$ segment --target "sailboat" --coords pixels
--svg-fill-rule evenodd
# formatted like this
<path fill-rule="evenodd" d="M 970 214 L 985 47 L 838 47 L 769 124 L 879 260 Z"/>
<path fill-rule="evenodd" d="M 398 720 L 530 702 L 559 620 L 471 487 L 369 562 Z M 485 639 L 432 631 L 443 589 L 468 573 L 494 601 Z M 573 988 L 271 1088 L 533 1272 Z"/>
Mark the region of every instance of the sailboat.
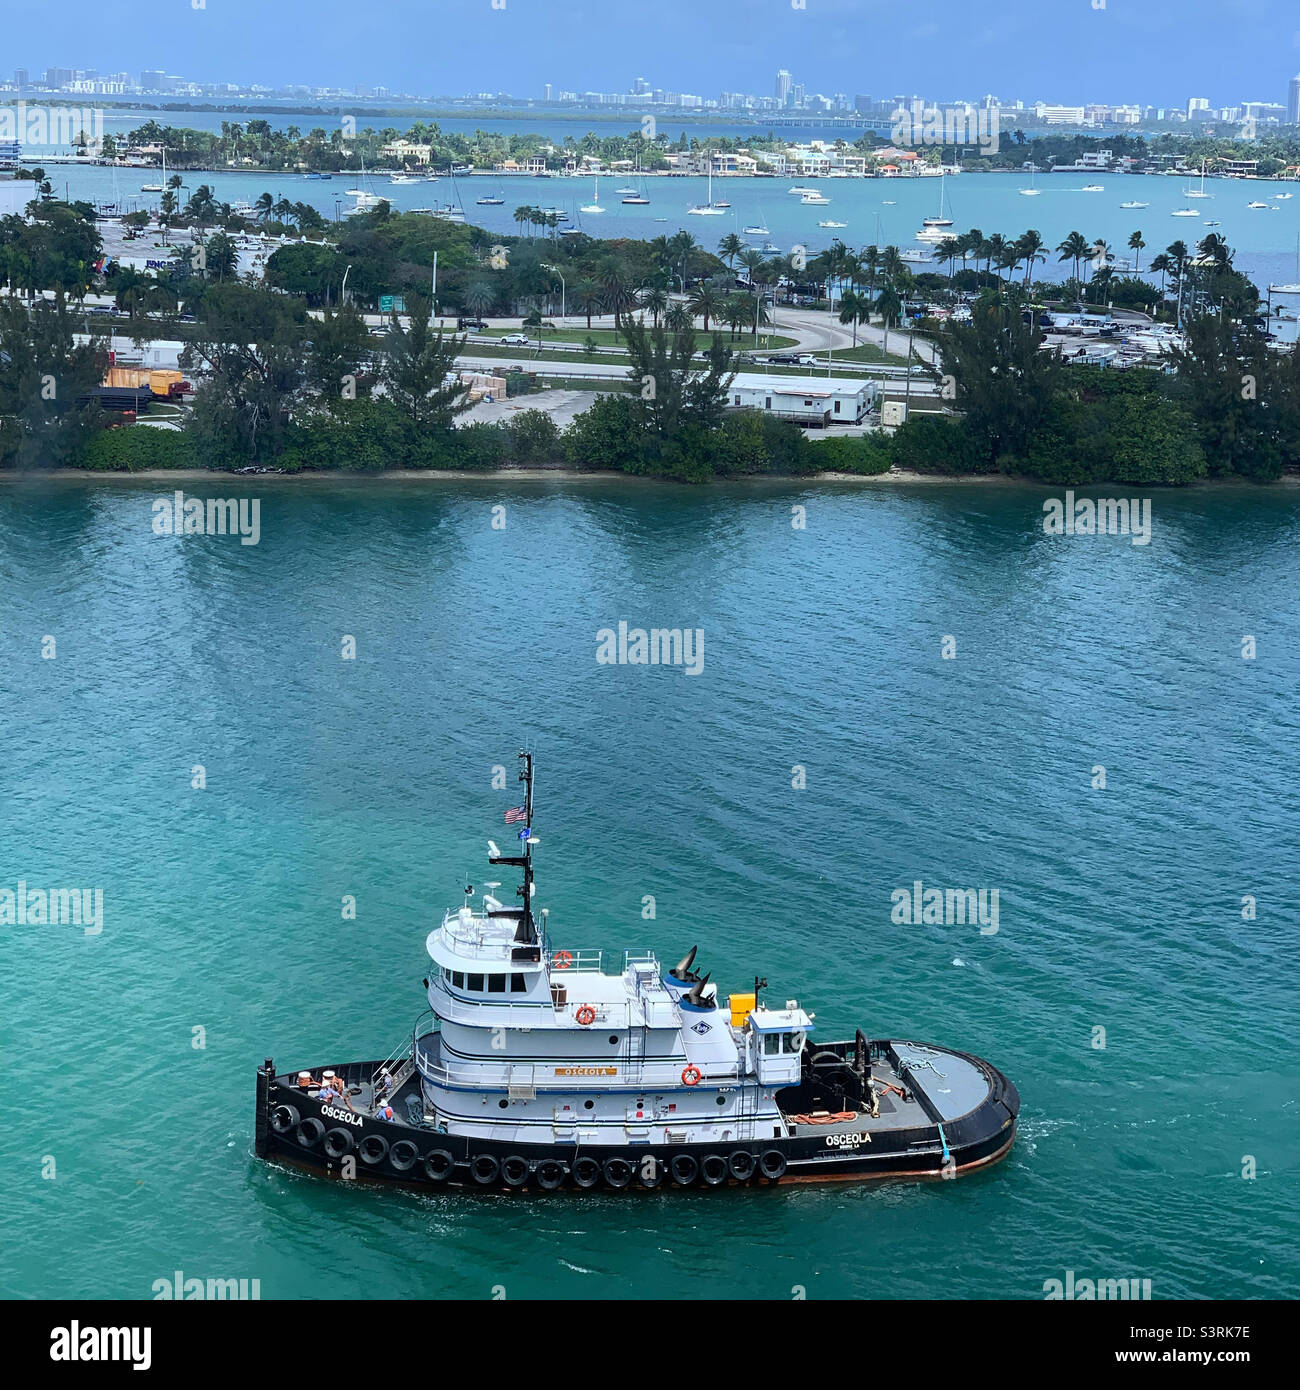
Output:
<path fill-rule="evenodd" d="M 504 198 L 498 194 L 498 196 L 489 196 L 481 197 L 476 200 L 476 204 L 482 206 L 497 206 L 504 205 Z"/>
<path fill-rule="evenodd" d="M 625 194 L 622 198 L 622 203 L 626 205 L 649 206 L 650 200 L 645 193 L 644 179 L 638 179 L 638 187 L 629 187 L 618 191 Z"/>
<path fill-rule="evenodd" d="M 687 215 L 724 215 L 724 209 L 713 204 L 711 190 L 711 162 L 708 172 L 708 187 L 707 200 L 705 204 L 688 208 Z"/>
<path fill-rule="evenodd" d="M 593 199 L 591 203 L 579 207 L 579 212 L 586 214 L 600 214 L 604 212 L 604 208 L 598 204 L 598 176 L 594 181 L 594 188 Z"/>
<path fill-rule="evenodd" d="M 930 227 L 939 228 L 952 227 L 954 223 L 952 218 L 944 215 L 944 211 L 946 180 L 946 173 L 941 173 L 940 202 L 939 214 L 936 216 L 923 218 L 923 227 Z"/>
<path fill-rule="evenodd" d="M 1211 198 L 1215 195 L 1206 192 L 1204 186 L 1206 174 L 1206 169 L 1204 161 L 1201 173 L 1201 184 L 1199 190 L 1189 188 L 1184 190 L 1185 197 L 1190 199 L 1193 198 Z"/>
<path fill-rule="evenodd" d="M 162 176 L 163 182 L 158 184 L 146 184 L 141 186 L 141 192 L 152 193 L 161 193 L 165 191 L 166 179 L 166 154 L 165 145 L 161 147 L 162 171 Z"/>
<path fill-rule="evenodd" d="M 1030 187 L 1018 189 L 1021 196 L 1038 196 L 1042 193 L 1036 186 L 1034 176 L 1035 169 L 1031 167 L 1030 172 Z"/>

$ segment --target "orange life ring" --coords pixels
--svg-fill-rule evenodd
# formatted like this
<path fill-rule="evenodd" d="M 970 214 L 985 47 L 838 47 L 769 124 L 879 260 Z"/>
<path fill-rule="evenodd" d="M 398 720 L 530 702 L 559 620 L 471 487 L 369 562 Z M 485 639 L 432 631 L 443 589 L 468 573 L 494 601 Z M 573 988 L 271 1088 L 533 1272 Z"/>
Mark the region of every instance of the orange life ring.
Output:
<path fill-rule="evenodd" d="M 688 1086 L 694 1086 L 698 1084 L 701 1079 L 702 1075 L 701 1071 L 693 1065 L 689 1065 L 682 1071 L 681 1078 L 683 1083 Z"/>
<path fill-rule="evenodd" d="M 596 1011 L 589 1005 L 584 1004 L 578 1008 L 575 1016 L 577 1021 L 580 1025 L 587 1026 L 594 1022 L 596 1017 Z"/>
<path fill-rule="evenodd" d="M 572 964 L 572 954 L 566 950 L 560 950 L 553 955 L 552 962 L 553 968 L 561 970 L 566 970 L 570 968 Z"/>

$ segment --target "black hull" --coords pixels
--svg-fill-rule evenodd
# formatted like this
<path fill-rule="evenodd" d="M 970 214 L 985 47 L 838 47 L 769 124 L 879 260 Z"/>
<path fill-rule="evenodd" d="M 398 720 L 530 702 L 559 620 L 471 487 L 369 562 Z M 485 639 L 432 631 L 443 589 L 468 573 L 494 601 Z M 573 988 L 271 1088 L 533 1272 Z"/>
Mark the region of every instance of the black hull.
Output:
<path fill-rule="evenodd" d="M 532 1144 L 451 1135 L 325 1107 L 275 1078 L 270 1064 L 259 1070 L 255 1148 L 259 1157 L 296 1166 L 320 1176 L 428 1191 L 450 1188 L 520 1192 L 776 1185 L 791 1182 L 866 1181 L 889 1178 L 949 1178 L 992 1164 L 1005 1155 L 1013 1145 L 1020 1099 L 1014 1085 L 991 1065 L 966 1054 L 957 1054 L 976 1064 L 989 1083 L 988 1097 L 971 1112 L 949 1123 L 871 1132 L 870 1139 L 854 1143 L 839 1134 L 816 1134 L 742 1142 L 577 1147 L 573 1144 Z M 356 1071 L 374 1072 L 380 1062 L 352 1063 Z"/>

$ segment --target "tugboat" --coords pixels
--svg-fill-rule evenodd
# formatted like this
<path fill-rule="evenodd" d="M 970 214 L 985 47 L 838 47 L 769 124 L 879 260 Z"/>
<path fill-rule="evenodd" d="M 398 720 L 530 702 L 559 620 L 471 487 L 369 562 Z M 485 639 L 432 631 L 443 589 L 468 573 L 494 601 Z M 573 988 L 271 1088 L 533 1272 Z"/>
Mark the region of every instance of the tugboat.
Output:
<path fill-rule="evenodd" d="M 600 953 L 559 944 L 549 936 L 547 908 L 534 912 L 533 755 L 520 755 L 524 803 L 505 812 L 505 823 L 519 826 L 520 853 L 506 854 L 489 839 L 489 865 L 520 871 L 519 906 L 505 906 L 490 881 L 477 904 L 474 887 L 428 936 L 427 1008 L 390 1057 L 278 1072 L 269 1057 L 256 1073 L 255 1153 L 320 1175 L 403 1186 L 509 1190 L 701 1188 L 895 1177 L 951 1177 L 990 1165 L 1011 1150 L 1020 1102 L 1016 1087 L 992 1065 L 970 1054 L 902 1039 L 814 1041 L 815 1017 L 792 998 L 775 1007 L 764 1002 L 765 978 L 726 999 L 696 967 L 696 946 L 668 970 L 652 954 L 627 952 L 616 974 L 604 971 Z"/>

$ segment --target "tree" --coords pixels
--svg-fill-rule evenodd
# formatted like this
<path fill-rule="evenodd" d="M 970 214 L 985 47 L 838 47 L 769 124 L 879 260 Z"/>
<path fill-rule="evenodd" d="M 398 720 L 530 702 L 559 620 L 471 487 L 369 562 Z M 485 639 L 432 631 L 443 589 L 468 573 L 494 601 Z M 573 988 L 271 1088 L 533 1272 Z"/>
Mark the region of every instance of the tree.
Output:
<path fill-rule="evenodd" d="M 669 306 L 669 297 L 665 289 L 659 285 L 653 285 L 640 293 L 640 303 L 643 310 L 647 310 L 652 313 L 654 326 L 658 326 L 660 314 L 664 312 Z"/>
<path fill-rule="evenodd" d="M 703 330 L 706 335 L 709 331 L 710 317 L 716 316 L 723 300 L 723 292 L 708 280 L 698 285 L 690 296 L 689 305 L 692 314 L 701 316 L 703 320 Z"/>
<path fill-rule="evenodd" d="M 224 232 L 217 232 L 208 239 L 205 248 L 205 272 L 209 279 L 215 279 L 219 282 L 236 277 L 238 270 L 238 249 L 232 238 Z"/>
<path fill-rule="evenodd" d="M 745 250 L 745 244 L 736 233 L 729 233 L 719 240 L 718 253 L 727 263 L 729 267 L 734 267 L 735 258 Z"/>
<path fill-rule="evenodd" d="M 294 301 L 236 281 L 207 284 L 200 299 L 198 336 L 181 351 L 182 370 L 202 365 L 205 371 L 187 427 L 201 461 L 209 466 L 225 467 L 272 458 L 281 451 L 294 404 L 300 399 L 304 383 L 303 340 L 307 333 L 304 307 Z"/>
<path fill-rule="evenodd" d="M 1026 263 L 1025 285 L 1029 284 L 1032 278 L 1033 269 L 1037 260 L 1043 258 L 1046 248 L 1040 233 L 1032 229 L 1025 232 L 1016 243 L 1016 252 Z"/>
<path fill-rule="evenodd" d="M 591 331 L 591 320 L 593 313 L 601 307 L 603 292 L 601 286 L 591 279 L 584 278 L 575 284 L 570 294 L 570 301 L 578 310 L 586 315 L 586 328 Z"/>
<path fill-rule="evenodd" d="M 1074 280 L 1079 279 L 1081 261 L 1090 253 L 1090 247 L 1085 237 L 1077 231 L 1072 231 L 1056 249 L 1060 253 L 1057 260 L 1061 262 L 1072 260 L 1074 265 Z"/>
<path fill-rule="evenodd" d="M 663 327 L 650 329 L 634 321 L 629 321 L 624 335 L 631 364 L 629 376 L 634 388 L 634 416 L 646 431 L 663 443 L 689 424 L 709 430 L 722 420 L 727 389 L 734 374 L 731 369 L 732 352 L 716 333 L 709 348 L 706 368 L 702 372 L 695 360 L 696 335 L 691 327 L 673 334 Z"/>
<path fill-rule="evenodd" d="M 440 327 L 435 333 L 429 324 L 429 302 L 417 296 L 408 296 L 408 326 L 402 326 L 395 312 L 391 316 L 386 339 L 387 356 L 382 374 L 386 395 L 418 429 L 442 431 L 450 430 L 454 418 L 469 408 L 468 388 L 461 384 L 455 361 L 464 346 L 464 338 L 445 337 Z"/>
<path fill-rule="evenodd" d="M 884 332 L 883 349 L 886 355 L 888 354 L 889 330 L 901 320 L 903 309 L 902 302 L 892 282 L 884 286 L 875 300 L 874 309 L 880 315 Z"/>
<path fill-rule="evenodd" d="M 79 453 L 88 444 L 102 418 L 96 405 L 85 398 L 101 383 L 108 360 L 105 337 L 94 332 L 78 345 L 73 334 L 84 334 L 84 327 L 71 312 L 61 292 L 52 301 L 41 299 L 29 308 L 16 298 L 0 297 L 0 468 L 53 467 L 75 464 Z"/>
<path fill-rule="evenodd" d="M 370 340 L 364 318 L 350 305 L 324 314 L 311 328 L 312 337 L 306 364 L 306 384 L 332 405 L 339 401 L 367 396 L 370 384 L 362 378 L 362 366 L 369 354 Z"/>
<path fill-rule="evenodd" d="M 1132 233 L 1128 241 L 1129 248 L 1134 251 L 1136 256 L 1135 265 L 1135 270 L 1140 272 L 1140 252 L 1147 246 L 1140 229 Z"/>
<path fill-rule="evenodd" d="M 976 303 L 969 323 L 949 323 L 939 341 L 943 374 L 956 382 L 956 407 L 965 413 L 967 427 L 979 442 L 987 467 L 996 468 L 1000 459 L 1023 455 L 1060 386 L 1062 367 L 1049 355 L 1040 350 L 1044 335 L 1034 323 L 1024 324 L 1017 290 L 1008 299 Z"/>

